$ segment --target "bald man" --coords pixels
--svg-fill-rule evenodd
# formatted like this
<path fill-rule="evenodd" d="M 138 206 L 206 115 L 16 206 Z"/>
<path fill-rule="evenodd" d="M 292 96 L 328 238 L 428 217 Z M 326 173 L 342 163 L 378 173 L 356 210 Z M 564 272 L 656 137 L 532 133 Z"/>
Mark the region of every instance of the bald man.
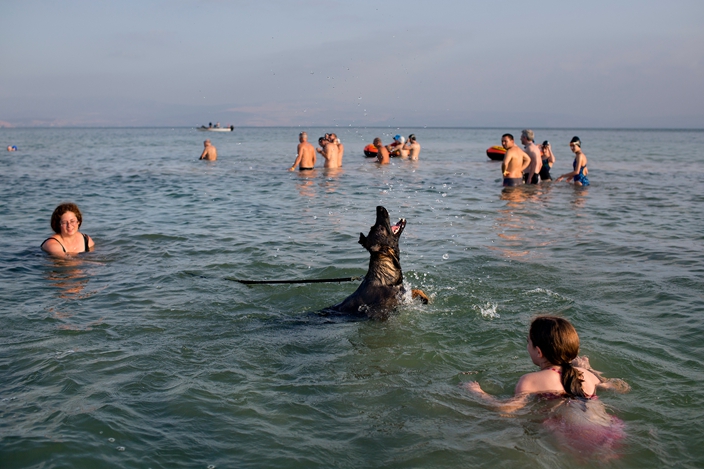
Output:
<path fill-rule="evenodd" d="M 390 158 L 389 152 L 385 146 L 384 147 L 380 138 L 375 138 L 373 141 L 373 145 L 377 148 L 378 152 L 377 153 L 377 162 L 382 165 L 389 164 Z"/>
<path fill-rule="evenodd" d="M 215 161 L 217 158 L 217 150 L 211 143 L 209 139 L 204 141 L 204 149 L 199 159 L 202 160 Z"/>
<path fill-rule="evenodd" d="M 299 143 L 297 149 L 297 157 L 289 171 L 294 171 L 299 164 L 299 171 L 310 171 L 314 169 L 316 158 L 316 152 L 314 146 L 307 141 L 308 137 L 306 132 L 301 132 L 299 135 Z"/>

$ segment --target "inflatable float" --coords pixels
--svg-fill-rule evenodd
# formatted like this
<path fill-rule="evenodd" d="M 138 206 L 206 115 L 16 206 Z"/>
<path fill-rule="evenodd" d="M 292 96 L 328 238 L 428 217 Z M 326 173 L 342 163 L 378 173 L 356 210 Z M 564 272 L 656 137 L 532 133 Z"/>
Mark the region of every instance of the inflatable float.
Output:
<path fill-rule="evenodd" d="M 492 146 L 486 150 L 486 154 L 491 160 L 498 161 L 502 161 L 506 153 L 506 149 L 501 146 Z"/>
<path fill-rule="evenodd" d="M 376 158 L 378 153 L 378 149 L 372 144 L 369 144 L 364 147 L 364 153 L 365 157 L 370 158 Z"/>

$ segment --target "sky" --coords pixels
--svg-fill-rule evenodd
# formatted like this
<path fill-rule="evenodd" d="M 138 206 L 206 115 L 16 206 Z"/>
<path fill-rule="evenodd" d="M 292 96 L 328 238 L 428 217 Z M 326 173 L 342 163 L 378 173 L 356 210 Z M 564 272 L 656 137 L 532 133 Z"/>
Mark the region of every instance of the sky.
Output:
<path fill-rule="evenodd" d="M 0 5 L 0 126 L 198 126 L 210 122 L 236 126 L 549 127 L 641 128 L 704 128 L 704 3 L 700 0 L 521 1 L 319 0 L 88 0 L 1 0 Z"/>

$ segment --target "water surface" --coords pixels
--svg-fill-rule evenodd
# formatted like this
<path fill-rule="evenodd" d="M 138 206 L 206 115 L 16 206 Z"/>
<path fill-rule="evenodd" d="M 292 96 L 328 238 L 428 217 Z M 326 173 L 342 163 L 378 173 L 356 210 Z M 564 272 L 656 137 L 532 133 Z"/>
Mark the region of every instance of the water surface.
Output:
<path fill-rule="evenodd" d="M 0 315 L 0 459 L 3 467 L 501 467 L 701 467 L 703 422 L 704 196 L 699 186 L 704 174 L 702 131 L 536 130 L 537 139 L 552 141 L 558 160 L 552 172 L 556 176 L 571 170 L 570 137 L 580 135 L 589 163 L 591 186 L 580 190 L 563 183 L 502 192 L 499 165 L 483 154 L 506 131 L 519 135 L 521 129 L 300 129 L 294 128 L 240 129 L 218 135 L 178 129 L 0 129 L 3 144 L 21 148 L 0 158 Z M 460 384 L 477 379 L 490 394 L 509 397 L 520 375 L 535 370 L 524 348 L 529 319 L 540 313 L 560 314 L 574 323 L 594 367 L 633 386 L 629 395 L 600 393 L 609 413 L 625 421 L 624 445 L 603 454 L 580 454 L 561 444 L 542 425 L 545 414 L 539 403 L 514 416 L 500 415 L 466 392 Z M 244 286 L 230 279 L 291 279 L 359 276 L 365 274 L 369 256 L 356 241 L 374 222 L 376 204 L 409 221 L 400 243 L 406 283 L 433 296 L 432 305 L 403 304 L 389 321 L 318 322 L 315 312 L 348 296 L 358 283 Z M 69 200 L 78 203 L 85 215 L 82 230 L 96 240 L 97 250 L 66 263 L 46 258 L 37 247 L 51 232 L 48 220 L 56 204 Z M 313 142 L 326 131 L 336 131 L 347 148 L 341 172 L 290 173 L 299 130 L 307 130 Z M 395 133 L 415 133 L 423 148 L 419 163 L 395 160 L 383 169 L 362 156 L 362 148 L 378 135 L 387 143 Z M 218 162 L 197 161 L 205 136 L 218 147 Z"/>

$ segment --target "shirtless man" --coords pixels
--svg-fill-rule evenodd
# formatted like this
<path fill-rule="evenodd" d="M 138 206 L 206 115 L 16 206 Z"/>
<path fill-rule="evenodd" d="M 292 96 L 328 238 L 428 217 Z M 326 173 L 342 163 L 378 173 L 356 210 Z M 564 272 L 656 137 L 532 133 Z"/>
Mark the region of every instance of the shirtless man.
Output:
<path fill-rule="evenodd" d="M 299 165 L 299 171 L 309 171 L 314 169 L 316 158 L 316 152 L 314 147 L 307 140 L 307 133 L 302 131 L 299 135 L 299 143 L 297 147 L 297 157 L 289 171 L 294 171 L 297 165 Z"/>
<path fill-rule="evenodd" d="M 411 160 L 418 160 L 419 155 L 421 148 L 420 144 L 417 143 L 415 134 L 411 134 L 408 138 L 408 143 L 403 148 L 409 152 L 409 156 Z"/>
<path fill-rule="evenodd" d="M 502 145 L 507 151 L 504 157 L 502 165 L 503 185 L 507 187 L 518 186 L 523 184 L 523 173 L 530 164 L 531 160 L 527 154 L 515 145 L 514 139 L 511 134 L 503 134 L 501 141 Z"/>
<path fill-rule="evenodd" d="M 374 138 L 373 144 L 378 150 L 377 156 L 377 160 L 379 164 L 383 165 L 385 164 L 389 164 L 390 159 L 388 150 L 385 146 L 384 147 L 380 138 Z"/>
<path fill-rule="evenodd" d="M 204 141 L 204 149 L 199 159 L 202 160 L 215 161 L 217 158 L 217 152 L 216 148 L 211 143 L 209 139 Z"/>
<path fill-rule="evenodd" d="M 341 168 L 342 164 L 342 161 L 344 153 L 344 146 L 340 141 L 336 134 L 332 133 L 331 135 L 330 133 L 330 140 L 332 143 L 337 145 L 338 149 L 338 164 Z"/>
<path fill-rule="evenodd" d="M 319 140 L 319 143 L 321 143 L 321 148 L 317 148 L 316 151 L 322 155 L 325 160 L 324 168 L 336 168 L 340 167 L 339 150 L 337 144 L 332 143 L 329 139 L 329 134 L 326 139 Z"/>
<path fill-rule="evenodd" d="M 521 142 L 524 146 L 526 152 L 530 158 L 531 161 L 524 176 L 524 179 L 527 184 L 538 184 L 539 180 L 539 175 L 542 165 L 542 156 L 540 148 L 534 141 L 534 131 L 528 129 L 522 130 L 521 137 Z"/>

